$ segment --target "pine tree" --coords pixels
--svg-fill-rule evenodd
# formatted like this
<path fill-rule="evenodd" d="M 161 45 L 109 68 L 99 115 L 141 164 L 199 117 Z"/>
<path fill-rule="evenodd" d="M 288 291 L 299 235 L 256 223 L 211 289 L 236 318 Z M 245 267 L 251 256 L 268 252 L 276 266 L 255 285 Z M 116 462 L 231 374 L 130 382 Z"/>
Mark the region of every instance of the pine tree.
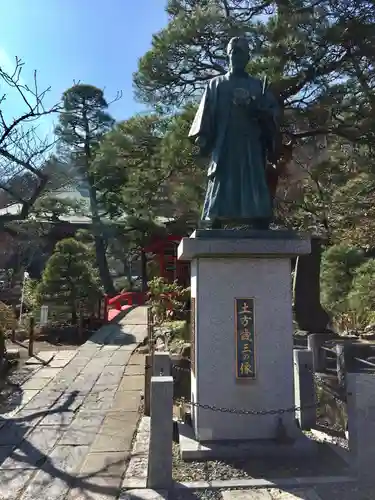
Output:
<path fill-rule="evenodd" d="M 322 302 L 326 309 L 334 315 L 346 312 L 348 308 L 348 295 L 351 289 L 354 275 L 356 270 L 365 260 L 364 253 L 360 249 L 344 244 L 334 245 L 324 252 L 322 260 L 321 275 L 321 286 Z"/>
<path fill-rule="evenodd" d="M 72 323 L 77 324 L 79 303 L 93 304 L 100 294 L 100 288 L 98 279 L 93 264 L 93 257 L 90 251 L 86 245 L 72 238 L 67 238 L 57 243 L 54 252 L 48 260 L 42 275 L 41 281 L 38 285 L 36 291 L 36 296 L 39 303 L 46 301 L 61 305 L 67 306 L 71 313 Z"/>
<path fill-rule="evenodd" d="M 89 189 L 91 218 L 95 241 L 96 260 L 102 283 L 107 294 L 114 294 L 113 282 L 110 273 L 106 255 L 106 242 L 104 236 L 104 228 L 101 220 L 95 178 L 91 168 L 99 146 L 99 142 L 106 132 L 112 128 L 114 121 L 107 111 L 108 104 L 104 97 L 102 90 L 90 85 L 78 84 L 65 91 L 63 95 L 63 108 L 59 118 L 59 125 L 55 128 L 59 141 L 60 155 L 67 157 L 76 168 L 77 177 L 86 181 Z"/>
<path fill-rule="evenodd" d="M 303 179 L 294 186 L 290 177 L 280 184 L 276 214 L 285 225 L 325 234 L 334 242 L 339 237 L 366 245 L 373 244 L 372 217 L 372 199 L 374 167 L 375 105 L 375 4 L 366 0 L 317 1 L 312 0 L 170 0 L 167 3 L 168 25 L 153 36 L 151 48 L 141 58 L 133 79 L 138 99 L 159 109 L 163 108 L 171 112 L 189 103 L 195 104 L 209 79 L 226 71 L 226 46 L 231 36 L 246 35 L 250 45 L 249 73 L 258 77 L 265 77 L 284 108 L 283 129 L 284 143 L 290 140 L 293 153 L 292 163 Z M 316 158 L 320 152 L 314 151 L 306 161 L 302 153 L 322 138 L 327 142 L 326 154 L 317 166 Z M 176 162 L 181 158 L 185 148 L 181 142 L 170 148 Z M 359 196 L 352 196 L 353 191 L 358 191 Z M 359 181 L 354 178 L 361 173 Z"/>

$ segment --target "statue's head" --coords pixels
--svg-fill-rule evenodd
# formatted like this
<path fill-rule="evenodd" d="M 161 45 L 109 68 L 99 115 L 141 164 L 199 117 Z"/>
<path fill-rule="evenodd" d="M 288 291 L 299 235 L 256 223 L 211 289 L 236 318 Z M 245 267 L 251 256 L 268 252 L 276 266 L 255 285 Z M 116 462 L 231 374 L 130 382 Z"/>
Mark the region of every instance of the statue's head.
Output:
<path fill-rule="evenodd" d="M 233 37 L 229 42 L 227 48 L 227 52 L 229 59 L 231 69 L 235 71 L 240 71 L 244 70 L 249 60 L 249 44 L 246 38 L 242 37 Z"/>

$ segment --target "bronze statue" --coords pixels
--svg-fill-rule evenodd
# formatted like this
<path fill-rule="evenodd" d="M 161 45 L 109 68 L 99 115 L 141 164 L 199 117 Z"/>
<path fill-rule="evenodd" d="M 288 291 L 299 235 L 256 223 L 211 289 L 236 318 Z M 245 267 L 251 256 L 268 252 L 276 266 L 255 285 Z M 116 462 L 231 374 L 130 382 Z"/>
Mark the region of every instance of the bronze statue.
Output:
<path fill-rule="evenodd" d="M 208 183 L 201 220 L 210 223 L 212 228 L 218 228 L 227 223 L 250 224 L 253 228 L 268 229 L 273 215 L 272 196 L 266 179 L 273 176 L 266 172 L 267 163 L 276 167 L 279 155 L 279 128 L 280 108 L 277 101 L 267 87 L 265 82 L 251 76 L 246 72 L 246 66 L 249 60 L 249 46 L 246 39 L 237 37 L 230 40 L 227 50 L 230 65 L 229 70 L 225 75 L 217 76 L 209 81 L 192 125 L 189 135 L 199 147 L 201 155 L 210 156 L 208 172 Z"/>

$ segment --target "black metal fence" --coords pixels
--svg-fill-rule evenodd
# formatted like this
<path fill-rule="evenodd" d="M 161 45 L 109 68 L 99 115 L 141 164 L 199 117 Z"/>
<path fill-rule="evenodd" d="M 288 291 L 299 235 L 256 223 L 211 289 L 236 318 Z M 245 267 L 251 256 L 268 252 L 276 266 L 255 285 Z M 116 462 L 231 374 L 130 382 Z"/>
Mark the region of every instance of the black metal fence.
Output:
<path fill-rule="evenodd" d="M 314 371 L 331 383 L 332 387 L 337 386 L 338 391 L 344 395 L 346 390 L 346 374 L 363 372 L 370 373 L 375 373 L 375 344 L 351 338 L 335 337 L 328 337 L 323 334 L 313 334 L 308 336 L 308 348 L 312 351 Z"/>

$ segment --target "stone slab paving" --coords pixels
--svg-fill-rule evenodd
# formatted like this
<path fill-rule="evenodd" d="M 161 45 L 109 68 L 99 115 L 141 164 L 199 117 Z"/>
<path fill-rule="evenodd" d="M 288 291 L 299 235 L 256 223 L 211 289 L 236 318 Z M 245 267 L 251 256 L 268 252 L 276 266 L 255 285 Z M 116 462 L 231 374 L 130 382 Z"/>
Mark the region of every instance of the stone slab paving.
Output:
<path fill-rule="evenodd" d="M 138 343 L 142 341 L 147 333 L 146 318 L 146 308 L 139 306 L 117 323 L 107 325 L 94 334 L 89 341 L 75 351 L 43 352 L 44 359 L 54 357 L 48 367 L 36 364 L 34 360 L 28 365 L 19 396 L 7 413 L 0 415 L 0 500 L 113 500 L 118 498 L 122 479 L 131 449 L 131 444 L 138 421 L 139 407 L 144 381 L 144 359 L 138 355 L 131 356 Z"/>
<path fill-rule="evenodd" d="M 121 495 L 120 500 L 166 500 L 174 498 L 165 491 L 157 491 L 149 489 L 134 489 L 126 492 Z"/>

